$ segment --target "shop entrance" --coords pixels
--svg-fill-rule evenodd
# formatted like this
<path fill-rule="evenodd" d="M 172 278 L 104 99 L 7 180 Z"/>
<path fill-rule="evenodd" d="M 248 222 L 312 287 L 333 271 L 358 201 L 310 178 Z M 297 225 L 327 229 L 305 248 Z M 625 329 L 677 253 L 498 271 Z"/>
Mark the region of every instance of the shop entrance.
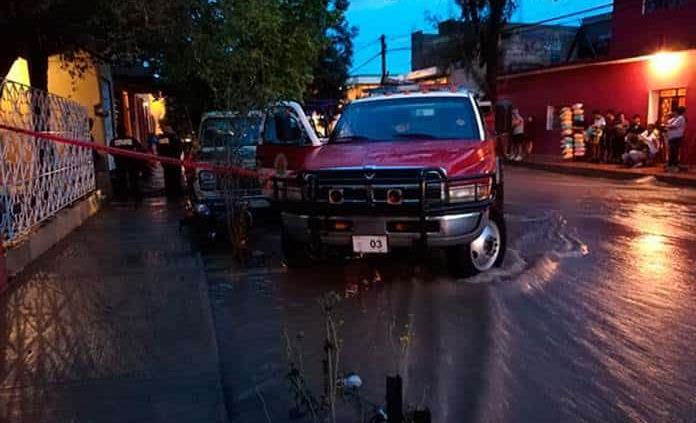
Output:
<path fill-rule="evenodd" d="M 669 112 L 676 112 L 677 108 L 682 106 L 686 107 L 686 88 L 677 88 L 673 89 L 659 90 L 658 111 L 658 121 L 662 123 Z"/>

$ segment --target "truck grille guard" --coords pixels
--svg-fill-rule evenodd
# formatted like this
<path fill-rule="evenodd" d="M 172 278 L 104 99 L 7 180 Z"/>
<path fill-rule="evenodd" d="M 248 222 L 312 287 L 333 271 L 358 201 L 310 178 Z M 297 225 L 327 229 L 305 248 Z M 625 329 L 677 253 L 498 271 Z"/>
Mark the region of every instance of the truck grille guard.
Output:
<path fill-rule="evenodd" d="M 317 237 L 321 224 L 321 217 L 331 213 L 343 215 L 359 212 L 369 214 L 381 206 L 381 211 L 408 212 L 407 216 L 418 217 L 421 243 L 425 244 L 427 240 L 427 218 L 431 215 L 440 215 L 464 213 L 484 210 L 494 203 L 494 193 L 489 200 L 452 204 L 448 202 L 448 187 L 452 184 L 463 183 L 470 181 L 492 178 L 495 185 L 495 175 L 483 173 L 448 178 L 444 170 L 437 168 L 368 168 L 333 169 L 317 172 L 310 172 L 293 179 L 278 177 L 271 178 L 273 185 L 274 201 L 287 200 L 288 182 L 292 184 L 297 193 L 302 196 L 300 201 L 284 201 L 284 205 L 294 205 L 298 212 L 309 217 L 311 234 Z M 414 186 L 417 190 L 416 208 L 413 207 L 414 202 L 410 203 L 411 207 L 405 211 L 405 204 L 388 205 L 369 196 L 374 194 L 370 187 L 378 186 L 383 189 L 391 184 L 383 183 L 375 177 L 368 178 L 364 175 L 387 171 L 410 171 L 415 178 L 399 183 L 392 183 L 393 187 Z M 326 196 L 320 195 L 321 189 L 364 186 L 367 199 L 360 201 L 354 201 L 338 204 L 330 204 Z M 353 177 L 354 183 L 326 183 L 326 175 L 336 176 L 341 171 L 363 175 L 362 185 Z M 438 190 L 435 196 L 434 185 Z"/>

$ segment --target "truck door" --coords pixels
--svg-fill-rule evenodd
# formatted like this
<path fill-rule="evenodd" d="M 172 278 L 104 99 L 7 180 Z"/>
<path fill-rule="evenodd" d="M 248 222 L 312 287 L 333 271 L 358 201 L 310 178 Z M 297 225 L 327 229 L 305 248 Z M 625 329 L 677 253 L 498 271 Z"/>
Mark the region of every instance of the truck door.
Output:
<path fill-rule="evenodd" d="M 259 171 L 267 178 L 273 177 L 294 178 L 303 167 L 306 159 L 322 145 L 300 105 L 293 102 L 284 102 L 270 108 L 266 113 L 264 120 L 263 132 L 260 143 L 256 151 L 256 158 Z"/>

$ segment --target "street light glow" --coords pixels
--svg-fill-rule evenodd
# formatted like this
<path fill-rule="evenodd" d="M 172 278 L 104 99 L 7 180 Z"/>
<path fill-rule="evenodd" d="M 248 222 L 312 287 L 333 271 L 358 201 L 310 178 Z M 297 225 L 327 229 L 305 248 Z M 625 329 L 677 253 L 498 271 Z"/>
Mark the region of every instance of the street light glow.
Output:
<path fill-rule="evenodd" d="M 682 56 L 678 53 L 665 51 L 661 51 L 653 55 L 650 60 L 651 68 L 656 75 L 661 77 L 672 76 L 678 71 L 682 63 Z"/>

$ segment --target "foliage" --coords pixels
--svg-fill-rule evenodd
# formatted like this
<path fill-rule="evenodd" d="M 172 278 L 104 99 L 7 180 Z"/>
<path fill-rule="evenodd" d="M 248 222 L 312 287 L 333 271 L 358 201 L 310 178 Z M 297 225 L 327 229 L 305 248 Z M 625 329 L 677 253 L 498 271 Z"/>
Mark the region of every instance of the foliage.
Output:
<path fill-rule="evenodd" d="M 286 377 L 290 384 L 291 390 L 295 404 L 295 408 L 298 413 L 308 413 L 315 422 L 319 422 L 320 404 L 312 392 L 307 380 L 304 365 L 304 358 L 302 345 L 302 341 L 305 336 L 301 333 L 295 336 L 295 340 L 291 339 L 286 330 L 284 330 L 284 336 L 286 348 L 286 356 L 288 363 L 288 370 Z"/>
<path fill-rule="evenodd" d="M 247 0 L 243 3 L 235 0 L 190 0 L 197 4 L 192 13 L 191 31 L 183 40 L 183 48 L 170 51 L 162 58 L 163 76 L 167 77 L 169 82 L 183 83 L 194 70 L 211 90 L 213 107 L 240 110 L 247 110 L 264 105 L 281 97 L 302 98 L 305 88 L 312 78 L 312 66 L 316 61 L 329 17 L 326 0 Z"/>
<path fill-rule="evenodd" d="M 4 41 L 0 47 L 0 72 L 6 72 L 15 57 L 22 56 L 29 60 L 34 85 L 43 89 L 46 85 L 46 58 L 53 54 L 61 54 L 72 75 L 79 77 L 87 67 L 80 54 L 87 50 L 95 59 L 128 66 L 148 61 L 153 71 L 161 76 L 160 83 L 182 103 L 190 106 L 189 115 L 211 108 L 247 110 L 281 98 L 302 99 L 307 88 L 314 79 L 313 72 L 324 72 L 316 80 L 321 92 L 343 84 L 342 69 L 346 69 L 352 50 L 350 38 L 354 32 L 347 27 L 344 16 L 348 0 L 37 0 L 33 1 L 7 0 L 0 7 L 0 33 Z"/>
<path fill-rule="evenodd" d="M 342 297 L 333 290 L 319 297 L 318 302 L 321 307 L 324 320 L 325 331 L 324 348 L 325 357 L 323 362 L 324 384 L 324 391 L 323 402 L 329 413 L 330 421 L 336 423 L 336 404 L 337 396 L 341 383 L 339 378 L 340 374 L 339 369 L 340 354 L 342 346 L 342 341 L 339 336 L 339 329 L 343 325 L 343 321 L 336 321 L 335 310 Z"/>
<path fill-rule="evenodd" d="M 289 382 L 295 403 L 295 410 L 302 414 L 308 414 L 314 422 L 325 421 L 336 422 L 336 412 L 337 398 L 342 386 L 342 374 L 339 370 L 340 358 L 342 343 L 339 333 L 344 321 L 337 320 L 335 314 L 336 308 L 341 301 L 342 297 L 333 290 L 320 296 L 317 300 L 322 312 L 324 329 L 322 369 L 323 379 L 323 394 L 320 401 L 313 394 L 305 374 L 304 359 L 302 344 L 304 337 L 302 333 L 298 334 L 294 340 L 284 331 L 288 369 L 286 376 Z"/>
<path fill-rule="evenodd" d="M 472 73 L 475 79 L 477 70 L 483 68 L 484 74 L 481 82 L 490 99 L 495 100 L 497 96 L 497 80 L 500 64 L 500 43 L 502 32 L 510 17 L 518 5 L 518 0 L 455 0 L 456 4 L 460 7 L 462 24 L 456 35 L 450 42 L 449 47 L 443 54 L 443 64 L 450 66 L 459 66 Z"/>
<path fill-rule="evenodd" d="M 145 56 L 148 49 L 165 39 L 168 34 L 172 34 L 177 24 L 171 17 L 182 16 L 181 12 L 188 0 L 161 0 L 146 2 L 139 0 L 7 0 L 0 5 L 0 34 L 4 42 L 0 46 L 0 72 L 6 72 L 16 56 L 22 56 L 29 60 L 32 83 L 39 88 L 46 88 L 47 57 L 56 54 L 62 55 L 65 63 L 74 67 L 68 71 L 76 75 L 82 74 L 88 64 L 83 59 L 82 51 L 89 51 L 95 59 L 130 63 Z"/>
<path fill-rule="evenodd" d="M 348 25 L 345 14 L 350 4 L 349 0 L 333 0 L 333 5 L 329 14 L 329 25 L 325 32 L 326 38 L 321 50 L 319 59 L 314 68 L 313 72 L 314 78 L 309 88 L 309 97 L 313 99 L 330 100 L 339 100 L 344 97 L 343 92 L 345 83 L 348 78 L 353 54 L 353 39 L 357 34 L 357 28 Z"/>

